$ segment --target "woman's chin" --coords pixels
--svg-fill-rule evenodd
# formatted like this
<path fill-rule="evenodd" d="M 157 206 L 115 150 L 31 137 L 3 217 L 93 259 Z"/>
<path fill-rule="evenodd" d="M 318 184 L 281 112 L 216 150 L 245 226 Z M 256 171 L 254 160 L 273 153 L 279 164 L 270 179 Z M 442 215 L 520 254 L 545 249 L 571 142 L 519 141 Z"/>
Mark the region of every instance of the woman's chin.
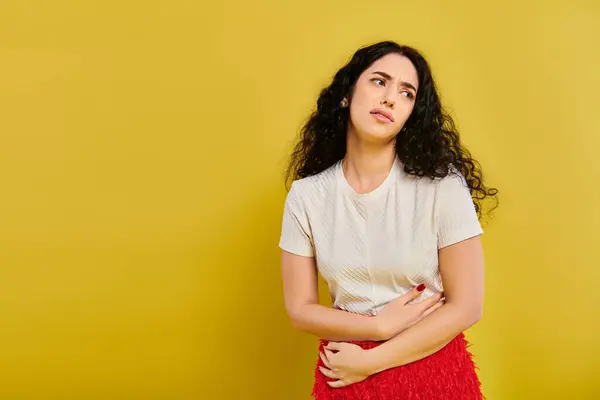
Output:
<path fill-rule="evenodd" d="M 386 144 L 393 140 L 397 134 L 396 132 L 390 132 L 389 129 L 385 130 L 379 129 L 372 129 L 360 135 L 360 140 L 369 143 L 373 143 Z"/>

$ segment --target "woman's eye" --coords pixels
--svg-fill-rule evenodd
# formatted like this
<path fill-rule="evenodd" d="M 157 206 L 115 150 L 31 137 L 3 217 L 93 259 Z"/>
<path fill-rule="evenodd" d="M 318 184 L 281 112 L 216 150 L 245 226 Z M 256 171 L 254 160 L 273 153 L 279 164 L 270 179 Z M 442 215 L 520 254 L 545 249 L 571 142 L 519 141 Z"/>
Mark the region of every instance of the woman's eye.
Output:
<path fill-rule="evenodd" d="M 407 98 L 412 99 L 414 98 L 414 94 L 413 96 L 412 92 L 408 91 L 403 91 L 402 94 L 407 97 Z"/>
<path fill-rule="evenodd" d="M 379 85 L 384 85 L 385 82 L 381 79 L 375 78 L 376 79 L 371 80 L 375 83 Z"/>

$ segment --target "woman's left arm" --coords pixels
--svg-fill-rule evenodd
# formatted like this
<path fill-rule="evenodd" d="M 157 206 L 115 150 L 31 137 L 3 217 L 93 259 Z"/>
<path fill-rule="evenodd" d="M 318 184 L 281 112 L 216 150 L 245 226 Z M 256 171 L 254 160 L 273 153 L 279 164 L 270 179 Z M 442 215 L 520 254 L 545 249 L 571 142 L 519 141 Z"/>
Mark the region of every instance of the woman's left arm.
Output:
<path fill-rule="evenodd" d="M 328 382 L 333 387 L 341 387 L 364 379 L 369 376 L 387 369 L 407 364 L 424 358 L 440 350 L 460 333 L 473 325 L 481 318 L 482 310 L 484 279 L 484 267 L 483 252 L 480 237 L 476 236 L 440 249 L 439 250 L 439 267 L 444 287 L 446 302 L 442 307 L 428 315 L 416 324 L 379 346 L 369 350 L 363 350 L 354 345 L 346 343 L 330 343 L 322 356 L 330 371 L 322 369 L 323 374 L 338 381 Z"/>
<path fill-rule="evenodd" d="M 480 237 L 477 236 L 439 250 L 439 266 L 443 284 L 446 303 L 439 309 L 425 317 L 421 321 L 382 345 L 368 351 L 373 374 L 386 369 L 403 365 L 422 359 L 438 351 L 459 334 L 476 323 L 481 318 L 484 286 L 484 264 L 483 253 Z"/>

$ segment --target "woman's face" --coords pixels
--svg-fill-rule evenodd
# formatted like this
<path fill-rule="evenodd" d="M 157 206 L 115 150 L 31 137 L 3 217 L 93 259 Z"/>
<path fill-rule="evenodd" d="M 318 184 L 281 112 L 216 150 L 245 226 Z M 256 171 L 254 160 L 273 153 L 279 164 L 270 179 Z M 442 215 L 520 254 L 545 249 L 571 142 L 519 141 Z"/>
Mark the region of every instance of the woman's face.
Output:
<path fill-rule="evenodd" d="M 355 134 L 362 140 L 370 142 L 388 142 L 398 134 L 409 117 L 413 109 L 418 88 L 418 77 L 416 69 L 407 57 L 397 54 L 388 54 L 375 62 L 361 74 L 355 86 L 350 105 L 349 133 Z"/>

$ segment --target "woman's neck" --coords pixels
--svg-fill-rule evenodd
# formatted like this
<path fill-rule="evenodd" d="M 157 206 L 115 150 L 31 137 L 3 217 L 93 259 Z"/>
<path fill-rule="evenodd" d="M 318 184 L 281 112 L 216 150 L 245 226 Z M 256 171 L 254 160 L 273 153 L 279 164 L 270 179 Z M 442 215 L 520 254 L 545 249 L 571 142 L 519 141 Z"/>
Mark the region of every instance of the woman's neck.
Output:
<path fill-rule="evenodd" d="M 367 193 L 375 189 L 381 185 L 389 174 L 396 158 L 395 145 L 393 141 L 384 145 L 366 144 L 354 139 L 356 138 L 348 134 L 347 146 L 346 153 L 342 163 L 342 169 L 346 180 L 356 193 Z"/>

